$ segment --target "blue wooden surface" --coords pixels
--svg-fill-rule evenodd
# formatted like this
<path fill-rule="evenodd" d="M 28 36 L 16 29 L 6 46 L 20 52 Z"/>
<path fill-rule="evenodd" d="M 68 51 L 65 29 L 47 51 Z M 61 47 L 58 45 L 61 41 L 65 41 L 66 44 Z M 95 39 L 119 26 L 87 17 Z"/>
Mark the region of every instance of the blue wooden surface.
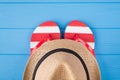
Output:
<path fill-rule="evenodd" d="M 96 56 L 101 70 L 102 80 L 120 80 L 120 75 L 119 77 L 120 71 L 120 61 L 119 63 L 120 57 L 120 6 L 120 0 L 88 0 L 90 1 L 84 0 L 80 0 L 82 1 L 76 0 L 72 0 L 68 2 L 68 0 L 63 0 L 59 1 L 55 0 L 44 0 L 46 1 L 41 0 L 41 1 L 37 0 L 31 1 L 33 0 L 10 0 L 12 1 L 6 0 L 0 0 L 0 52 L 0 80 L 21 80 L 24 70 L 25 65 L 29 57 L 29 42 L 32 32 L 37 26 L 39 24 L 47 20 L 52 20 L 58 23 L 58 24 L 63 32 L 65 28 L 69 21 L 76 19 L 78 19 L 84 22 L 88 25 L 89 25 L 95 35 L 96 46 L 95 47 Z"/>
<path fill-rule="evenodd" d="M 70 21 L 74 19 L 79 19 L 86 23 L 87 24 L 92 28 L 120 28 L 120 22 L 119 24 L 120 18 L 120 3 L 77 3 L 79 4 L 75 3 L 56 3 L 56 4 L 54 3 L 50 4 L 46 3 L 32 4 L 23 4 L 25 3 L 17 4 L 2 4 L 1 2 L 0 7 L 0 19 L 3 21 L 0 21 L 0 28 L 34 28 L 40 23 L 47 20 L 53 20 L 57 22 L 60 26 L 61 27 L 65 27 L 68 23 Z"/>
<path fill-rule="evenodd" d="M 7 3 L 16 2 L 33 2 L 31 3 L 38 2 L 49 2 L 47 3 L 54 2 L 68 2 L 66 3 L 73 2 L 108 2 L 106 3 L 111 2 L 120 2 L 120 0 L 0 0 L 0 2 L 9 2 Z"/>

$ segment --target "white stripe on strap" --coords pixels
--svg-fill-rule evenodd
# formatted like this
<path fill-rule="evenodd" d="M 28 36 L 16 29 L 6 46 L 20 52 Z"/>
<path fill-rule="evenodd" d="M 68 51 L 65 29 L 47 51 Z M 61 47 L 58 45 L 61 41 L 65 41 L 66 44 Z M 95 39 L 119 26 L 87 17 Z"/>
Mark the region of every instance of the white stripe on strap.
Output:
<path fill-rule="evenodd" d="M 92 32 L 89 27 L 76 26 L 68 26 L 65 32 L 68 33 L 81 33 L 86 34 L 84 33 L 88 34 L 86 33 L 92 34 Z"/>
<path fill-rule="evenodd" d="M 35 48 L 39 42 L 30 42 L 30 48 Z"/>
<path fill-rule="evenodd" d="M 32 48 L 36 47 L 39 42 L 37 41 L 35 42 L 30 42 L 30 48 Z M 87 42 L 88 45 L 93 49 L 94 49 L 94 42 Z"/>
<path fill-rule="evenodd" d="M 87 42 L 88 45 L 93 49 L 94 49 L 94 42 Z"/>
<path fill-rule="evenodd" d="M 37 27 L 34 31 L 33 33 L 60 33 L 60 31 L 58 27 L 59 26 L 48 27 L 50 26 L 46 26 L 42 27 Z"/>

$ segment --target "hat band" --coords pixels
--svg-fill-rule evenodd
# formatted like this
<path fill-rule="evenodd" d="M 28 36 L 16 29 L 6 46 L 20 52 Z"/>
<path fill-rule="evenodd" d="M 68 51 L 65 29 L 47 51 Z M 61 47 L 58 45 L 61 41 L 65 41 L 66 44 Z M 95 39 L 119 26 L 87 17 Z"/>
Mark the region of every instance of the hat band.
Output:
<path fill-rule="evenodd" d="M 36 65 L 33 73 L 32 80 L 35 80 L 36 73 L 40 65 L 45 59 L 51 55 L 56 53 L 59 52 L 65 52 L 71 54 L 75 56 L 79 59 L 82 64 L 86 74 L 87 80 L 90 80 L 89 73 L 86 65 L 84 61 L 81 56 L 76 53 L 75 51 L 69 49 L 63 48 L 60 48 L 52 50 L 47 53 L 40 59 Z"/>

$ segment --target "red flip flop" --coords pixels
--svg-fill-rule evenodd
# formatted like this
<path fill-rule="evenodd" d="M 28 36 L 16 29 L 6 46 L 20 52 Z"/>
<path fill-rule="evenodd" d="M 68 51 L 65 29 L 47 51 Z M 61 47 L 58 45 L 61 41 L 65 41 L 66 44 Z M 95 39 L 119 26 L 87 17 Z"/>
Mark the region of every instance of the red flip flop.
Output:
<path fill-rule="evenodd" d="M 68 25 L 65 31 L 65 33 L 64 38 L 67 39 L 76 40 L 74 41 L 80 42 L 87 47 L 90 52 L 94 55 L 94 45 L 95 41 L 94 40 L 94 36 L 91 30 L 87 25 L 82 22 L 78 20 L 73 20 L 75 21 L 71 21 Z"/>
<path fill-rule="evenodd" d="M 30 46 L 31 54 L 32 54 L 34 50 L 41 46 L 42 44 L 48 41 L 56 39 L 60 39 L 60 32 L 59 28 L 55 22 L 51 21 L 46 21 L 48 22 L 45 22 L 39 25 L 33 32 L 33 33 L 31 37 Z"/>

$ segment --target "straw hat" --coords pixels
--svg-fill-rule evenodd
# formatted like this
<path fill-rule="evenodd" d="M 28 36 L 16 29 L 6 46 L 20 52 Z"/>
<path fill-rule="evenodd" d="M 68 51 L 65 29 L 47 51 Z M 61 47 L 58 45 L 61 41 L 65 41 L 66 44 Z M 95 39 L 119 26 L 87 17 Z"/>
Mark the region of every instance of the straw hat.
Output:
<path fill-rule="evenodd" d="M 97 62 L 95 58 L 91 53 L 85 46 L 80 43 L 70 40 L 64 39 L 61 39 L 57 40 L 53 40 L 45 43 L 36 50 L 31 56 L 28 62 L 24 73 L 23 80 L 100 80 L 100 73 L 99 68 Z"/>

